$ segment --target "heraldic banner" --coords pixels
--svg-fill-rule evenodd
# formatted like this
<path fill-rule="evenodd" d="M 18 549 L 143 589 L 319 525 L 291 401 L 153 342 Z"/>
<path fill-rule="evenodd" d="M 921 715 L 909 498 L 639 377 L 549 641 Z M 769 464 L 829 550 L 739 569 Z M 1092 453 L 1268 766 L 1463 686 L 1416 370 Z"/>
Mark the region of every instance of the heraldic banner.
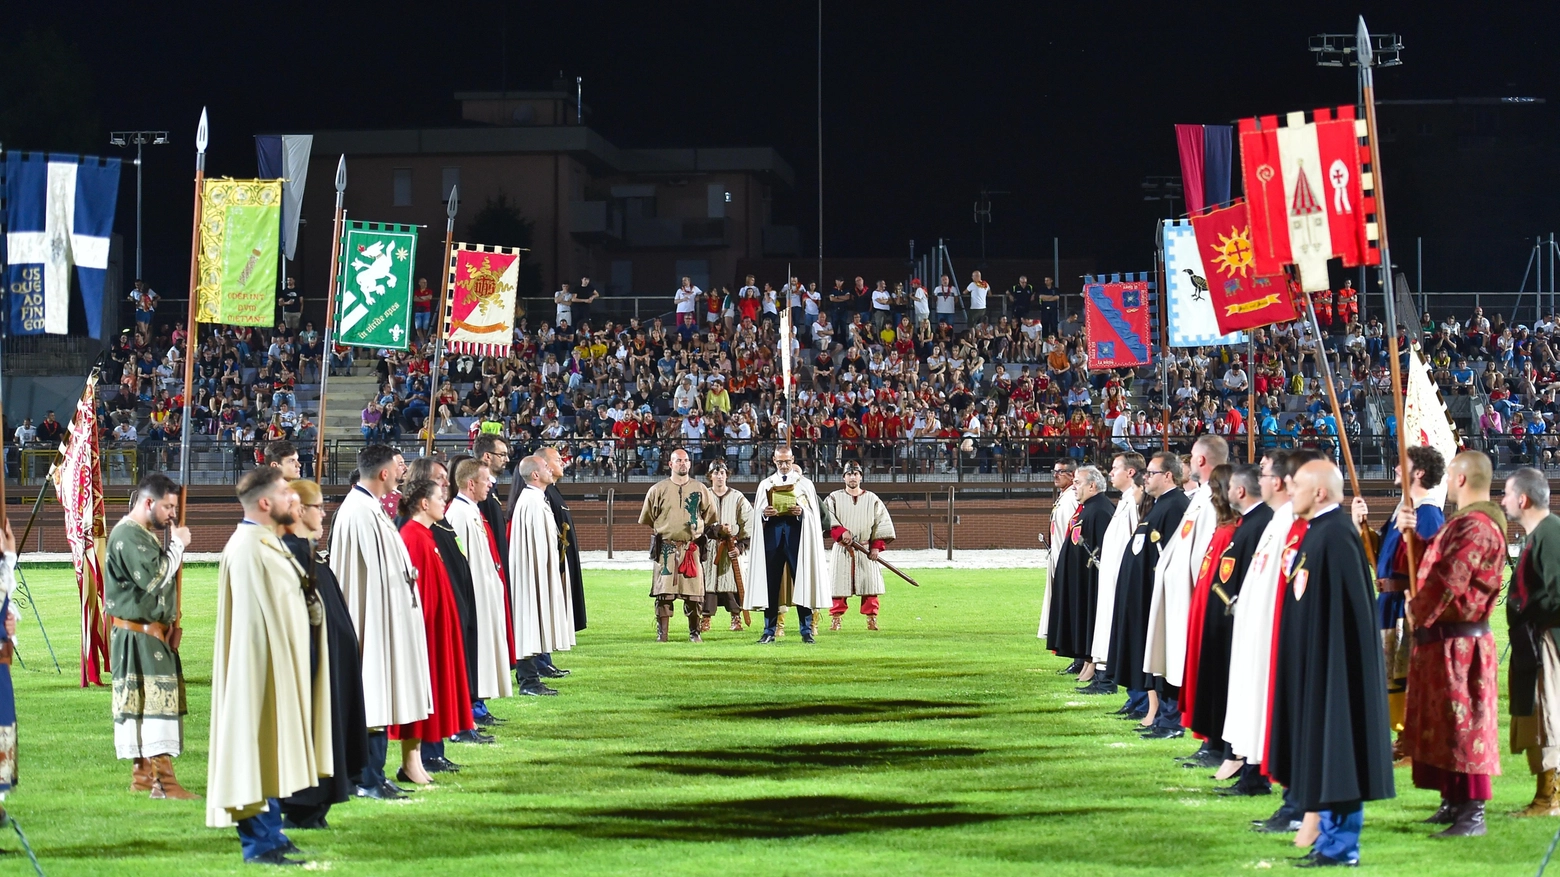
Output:
<path fill-rule="evenodd" d="M 10 152 L 0 168 L 5 215 L 7 262 L 3 280 L 9 295 L 8 332 L 13 335 L 68 334 L 72 274 L 78 279 L 90 336 L 101 338 L 104 295 L 121 166 L 119 158 Z"/>
<path fill-rule="evenodd" d="M 197 292 L 198 302 L 197 321 L 204 323 L 275 327 L 275 294 L 280 253 L 281 180 L 248 180 L 218 179 L 203 182 Z"/>
<path fill-rule="evenodd" d="M 523 250 L 503 247 L 455 243 L 449 267 L 448 286 L 449 292 L 443 337 L 450 353 L 507 358 L 512 340 L 518 272 Z"/>
<path fill-rule="evenodd" d="M 1086 277 L 1084 296 L 1086 310 L 1087 368 L 1092 369 L 1141 366 L 1150 363 L 1152 358 L 1149 312 L 1151 283 L 1147 273 L 1138 274 L 1112 275 L 1108 281 L 1104 278 Z"/>
<path fill-rule="evenodd" d="M 352 221 L 347 223 L 341 249 L 337 343 L 348 346 L 404 350 L 408 348 L 412 324 L 412 274 L 416 260 L 417 226 Z"/>
<path fill-rule="evenodd" d="M 1260 276 L 1256 273 L 1246 203 L 1238 200 L 1234 205 L 1191 218 L 1203 267 L 1206 271 L 1207 294 L 1214 306 L 1214 314 L 1220 331 L 1226 333 L 1292 321 L 1298 316 L 1284 276 Z"/>
<path fill-rule="evenodd" d="M 1166 287 L 1164 308 L 1169 346 L 1173 348 L 1186 348 L 1245 343 L 1246 338 L 1241 332 L 1223 333 L 1219 328 L 1195 232 L 1190 220 L 1164 220 L 1162 226 L 1162 233 Z"/>
<path fill-rule="evenodd" d="M 73 557 L 80 599 L 81 686 L 103 685 L 103 675 L 109 673 L 109 621 L 104 609 L 104 584 L 101 553 L 106 541 L 103 494 L 98 441 L 99 428 L 96 416 L 97 374 L 94 370 L 88 380 L 60 451 L 61 459 L 51 476 L 64 514 L 66 536 Z"/>

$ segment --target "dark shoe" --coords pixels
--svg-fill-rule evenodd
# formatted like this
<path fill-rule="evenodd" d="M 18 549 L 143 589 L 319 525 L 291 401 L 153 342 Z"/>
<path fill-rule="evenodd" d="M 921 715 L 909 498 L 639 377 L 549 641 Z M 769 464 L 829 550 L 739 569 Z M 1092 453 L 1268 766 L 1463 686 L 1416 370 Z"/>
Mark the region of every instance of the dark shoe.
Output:
<path fill-rule="evenodd" d="M 801 639 L 804 644 L 815 644 L 815 637 L 811 631 L 801 633 Z"/>
<path fill-rule="evenodd" d="M 690 643 L 702 643 L 702 636 L 698 632 L 690 633 L 689 638 Z"/>
<path fill-rule="evenodd" d="M 1124 704 L 1118 709 L 1106 715 L 1124 716 L 1131 712 L 1130 704 L 1129 702 Z"/>
<path fill-rule="evenodd" d="M 1264 781 L 1253 783 L 1238 781 L 1231 786 L 1218 788 L 1216 792 L 1219 796 L 1233 797 L 1256 796 L 1268 795 L 1272 793 L 1271 784 Z"/>
<path fill-rule="evenodd" d="M 1084 686 L 1075 687 L 1075 690 L 1084 695 L 1113 695 L 1117 693 L 1117 686 L 1112 683 L 1105 683 L 1097 679 Z"/>
<path fill-rule="evenodd" d="M 450 738 L 451 742 L 459 743 L 482 744 L 492 744 L 495 740 L 494 736 L 483 734 L 473 729 L 460 732 Z"/>
<path fill-rule="evenodd" d="M 1422 821 L 1422 824 L 1441 825 L 1451 825 L 1455 820 L 1457 809 L 1456 805 L 1451 804 L 1443 798 L 1438 809 L 1428 818 Z"/>
<path fill-rule="evenodd" d="M 1314 851 L 1306 856 L 1293 861 L 1294 867 L 1306 868 L 1340 866 L 1345 867 L 1358 867 L 1359 859 L 1346 860 L 1333 858 Z"/>
<path fill-rule="evenodd" d="M 1146 711 L 1134 711 L 1125 713 L 1120 716 L 1123 720 L 1127 720 L 1135 722 L 1141 722 L 1146 716 Z"/>
<path fill-rule="evenodd" d="M 284 848 L 277 848 L 244 860 L 245 864 L 285 866 L 302 866 L 304 862 L 286 858 L 286 852 Z"/>
<path fill-rule="evenodd" d="M 1302 819 L 1291 819 L 1285 816 L 1276 816 L 1265 820 L 1259 821 L 1253 825 L 1252 830 L 1258 833 L 1269 834 L 1292 834 L 1298 832 L 1302 826 Z"/>
<path fill-rule="evenodd" d="M 410 779 L 403 769 L 398 769 L 395 775 L 395 779 L 399 782 L 408 784 L 416 788 L 423 787 L 423 784 L 416 783 Z M 398 789 L 401 787 L 394 787 Z"/>
<path fill-rule="evenodd" d="M 386 783 L 378 786 L 370 787 L 359 786 L 356 790 L 357 797 L 387 800 L 397 800 L 408 796 L 386 786 L 390 785 Z"/>
<path fill-rule="evenodd" d="M 1182 768 L 1192 768 L 1203 769 L 1218 766 L 1223 763 L 1222 754 L 1210 750 L 1206 750 L 1195 756 L 1179 761 Z"/>
<path fill-rule="evenodd" d="M 1143 739 L 1164 740 L 1181 738 L 1185 733 L 1184 729 L 1178 728 L 1152 728 L 1142 735 Z"/>
<path fill-rule="evenodd" d="M 284 853 L 288 855 L 292 855 L 302 857 L 308 857 L 313 854 L 306 852 L 300 848 L 292 841 L 288 839 L 285 846 L 281 848 Z"/>
<path fill-rule="evenodd" d="M 764 633 L 756 642 L 756 644 L 773 644 L 776 640 L 775 635 L 768 633 Z"/>
<path fill-rule="evenodd" d="M 474 723 L 479 727 L 494 727 L 500 723 L 498 719 L 490 714 L 486 715 L 474 717 Z"/>
<path fill-rule="evenodd" d="M 571 670 L 558 668 L 551 665 L 538 665 L 538 674 L 545 678 L 562 678 L 570 675 Z"/>
<path fill-rule="evenodd" d="M 556 696 L 559 691 L 544 684 L 538 683 L 534 685 L 530 685 L 520 688 L 519 694 L 526 696 Z"/>
<path fill-rule="evenodd" d="M 434 774 L 446 772 L 458 772 L 458 769 L 452 768 L 447 760 L 437 757 L 425 757 L 423 760 L 423 767 L 425 771 L 430 774 Z"/>
<path fill-rule="evenodd" d="M 1448 828 L 1430 836 L 1438 838 L 1484 836 L 1486 832 L 1485 802 L 1481 800 L 1472 800 L 1457 806 L 1454 822 Z"/>
<path fill-rule="evenodd" d="M 1064 669 L 1057 671 L 1057 675 L 1075 675 L 1082 671 L 1084 662 L 1080 659 L 1075 659 Z"/>

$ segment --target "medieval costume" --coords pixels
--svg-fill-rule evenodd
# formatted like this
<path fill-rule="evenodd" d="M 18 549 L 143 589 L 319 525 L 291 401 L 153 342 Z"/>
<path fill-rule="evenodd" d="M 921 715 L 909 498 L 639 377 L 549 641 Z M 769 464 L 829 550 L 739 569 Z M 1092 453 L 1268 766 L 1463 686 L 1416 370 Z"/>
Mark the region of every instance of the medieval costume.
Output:
<path fill-rule="evenodd" d="M 218 829 L 236 823 L 246 861 L 273 854 L 292 846 L 282 832 L 278 798 L 310 788 L 335 773 L 330 680 L 330 654 L 322 605 L 304 591 L 305 572 L 271 529 L 245 519 L 223 549 L 218 574 L 217 619 L 213 664 L 208 775 L 207 825 Z"/>
<path fill-rule="evenodd" d="M 1491 776 L 1500 774 L 1498 731 L 1498 654 L 1489 622 L 1500 594 L 1506 563 L 1506 518 L 1499 506 L 1484 500 L 1458 509 L 1438 532 L 1418 566 L 1418 589 L 1408 605 L 1414 626 L 1403 744 L 1413 764 L 1413 785 L 1442 792 L 1441 821 L 1453 825 L 1443 835 L 1484 835 L 1484 802 L 1492 797 Z"/>
<path fill-rule="evenodd" d="M 1535 799 L 1529 807 L 1512 815 L 1526 816 L 1560 815 L 1560 704 L 1560 656 L 1555 629 L 1560 626 L 1560 517 L 1546 515 L 1527 535 L 1505 606 L 1510 629 L 1509 707 L 1512 717 L 1510 737 L 1512 752 L 1525 752 L 1531 772 L 1538 778 Z"/>
<path fill-rule="evenodd" d="M 1195 582 L 1188 611 L 1187 645 L 1182 685 L 1178 702 L 1181 724 L 1188 729 L 1192 727 L 1191 716 L 1195 705 L 1205 618 L 1209 602 L 1224 603 L 1210 595 L 1225 551 L 1233 540 L 1239 525 L 1237 521 L 1218 525 L 1203 556 Z M 1200 735 L 1207 745 L 1214 743 L 1218 735 L 1211 738 L 1204 734 Z M 1221 746 L 1211 747 L 1222 750 Z"/>
<path fill-rule="evenodd" d="M 888 508 L 875 493 L 863 489 L 855 495 L 845 488 L 832 492 L 824 503 L 832 524 L 829 541 L 832 575 L 831 629 L 839 630 L 841 620 L 848 610 L 848 598 L 859 597 L 859 612 L 868 618 L 868 628 L 876 631 L 881 595 L 886 592 L 881 567 L 870 558 L 870 550 L 883 551 L 897 536 Z M 841 540 L 850 539 L 854 544 L 849 546 Z"/>
<path fill-rule="evenodd" d="M 398 739 L 414 739 L 436 743 L 474 727 L 464 641 L 461 620 L 454 598 L 448 570 L 450 566 L 437 546 L 432 529 L 414 520 L 409 520 L 401 526 L 400 534 L 416 573 L 425 633 L 432 701 L 432 710 L 426 717 L 397 726 L 392 736 Z"/>
<path fill-rule="evenodd" d="M 171 538 L 165 548 L 154 532 L 127 516 L 110 532 L 104 564 L 105 610 L 114 623 L 109 647 L 113 681 L 114 740 L 118 758 L 134 760 L 132 791 L 147 791 L 156 797 L 193 798 L 174 778 L 171 759 L 183 750 L 183 716 L 188 712 L 181 660 L 172 635 L 178 612 L 178 574 L 185 546 Z"/>
<path fill-rule="evenodd" d="M 1067 529 L 1078 506 L 1076 487 L 1070 486 L 1059 493 L 1053 504 L 1050 517 L 1050 540 L 1047 546 L 1047 582 L 1037 636 L 1044 640 L 1050 627 L 1049 621 L 1059 577 L 1059 566 L 1061 549 L 1066 540 Z"/>
<path fill-rule="evenodd" d="M 1379 533 L 1379 549 L 1375 565 L 1377 597 L 1377 613 L 1387 674 L 1387 687 L 1392 724 L 1395 730 L 1403 729 L 1406 687 L 1411 646 L 1405 629 L 1404 612 L 1408 582 L 1407 549 L 1403 536 L 1397 529 L 1395 517 L 1390 517 Z M 1416 557 L 1424 555 L 1424 545 L 1433 539 L 1445 521 L 1442 509 L 1427 499 L 1421 499 L 1416 507 L 1416 528 L 1410 537 L 1415 543 Z"/>
<path fill-rule="evenodd" d="M 466 642 L 468 652 L 475 650 L 475 662 L 470 681 L 472 695 L 479 699 L 506 697 L 512 695 L 509 646 L 509 621 L 506 613 L 505 584 L 502 559 L 498 552 L 496 537 L 479 510 L 479 505 L 463 494 L 457 494 L 447 507 L 445 520 L 453 529 L 465 553 L 473 584 L 475 619 L 471 641 Z"/>
<path fill-rule="evenodd" d="M 587 628 L 585 597 L 578 543 L 571 512 L 556 484 L 550 484 L 546 490 L 546 499 L 554 517 L 559 535 L 560 548 L 563 554 L 564 572 L 571 591 L 570 600 L 576 633 Z"/>
<path fill-rule="evenodd" d="M 754 540 L 748 560 L 744 609 L 765 611 L 765 627 L 760 642 L 773 642 L 781 606 L 796 605 L 801 621 L 801 634 L 805 643 L 813 640 L 813 611 L 832 605 L 832 592 L 826 572 L 823 539 L 826 521 L 812 482 L 798 471 L 783 474 L 772 474 L 759 483 L 752 503 L 756 510 L 772 508 L 778 513 L 762 518 L 761 538 Z"/>
<path fill-rule="evenodd" d="M 652 584 L 650 595 L 654 598 L 658 641 L 667 642 L 669 623 L 676 600 L 681 598 L 689 627 L 689 641 L 701 642 L 702 612 L 704 597 L 704 566 L 701 560 L 701 545 L 705 542 L 706 531 L 716 524 L 715 498 L 707 486 L 690 478 L 680 484 L 669 478 L 653 486 L 646 494 L 638 523 L 652 527 Z"/>
<path fill-rule="evenodd" d="M 1094 626 L 1103 539 L 1113 519 L 1114 507 L 1105 493 L 1096 493 L 1077 506 L 1062 535 L 1063 540 L 1047 633 L 1047 647 L 1059 656 L 1087 662 L 1091 659 L 1091 642 Z"/>
<path fill-rule="evenodd" d="M 1186 661 L 1188 624 L 1191 600 L 1207 548 L 1218 526 L 1217 513 L 1212 503 L 1211 488 L 1205 483 L 1189 496 L 1189 504 L 1178 526 L 1165 536 L 1167 543 L 1158 558 L 1149 621 L 1147 648 L 1143 670 L 1163 679 L 1168 689 L 1176 689 L 1183 684 Z M 1171 692 L 1168 696 L 1172 701 L 1178 696 Z"/>
<path fill-rule="evenodd" d="M 1333 861 L 1356 862 L 1364 802 L 1394 797 L 1391 739 L 1385 691 L 1385 670 L 1375 623 L 1369 565 L 1355 525 L 1335 503 L 1315 511 L 1289 571 L 1278 621 L 1279 630 L 1267 761 L 1271 777 L 1288 786 L 1300 810 L 1321 813 L 1320 834 L 1311 854 Z"/>
<path fill-rule="evenodd" d="M 571 649 L 575 642 L 574 616 L 569 585 L 565 578 L 556 520 L 541 488 L 529 485 L 522 489 L 513 504 L 510 537 L 510 561 L 507 569 L 510 584 L 516 658 L 522 660 L 546 653 Z"/>
<path fill-rule="evenodd" d="M 1146 651 L 1151 602 L 1154 592 L 1155 570 L 1168 539 L 1179 527 L 1191 499 L 1181 489 L 1171 489 L 1158 496 L 1134 533 L 1118 574 L 1115 607 L 1116 616 L 1107 664 L 1111 680 L 1132 692 L 1147 692 L 1155 686 L 1153 675 L 1146 671 Z"/>
<path fill-rule="evenodd" d="M 0 555 L 0 592 L 3 596 L 3 602 L 0 606 L 0 802 L 15 787 L 18 778 L 17 749 L 17 718 L 10 669 L 15 647 L 3 628 L 5 619 L 16 614 L 11 595 L 16 585 L 15 572 L 16 556 L 13 552 Z"/>
<path fill-rule="evenodd" d="M 478 655 L 476 601 L 474 577 L 461 536 L 447 520 L 441 518 L 428 528 L 447 577 L 462 643 L 461 657 L 467 679 L 468 694 L 475 698 Z M 426 591 L 428 587 L 420 573 L 419 580 L 420 590 Z M 405 521 L 397 520 L 398 528 L 404 531 Z"/>
<path fill-rule="evenodd" d="M 1274 513 L 1266 503 L 1259 502 L 1243 514 L 1228 546 L 1215 558 L 1210 546 L 1209 581 L 1205 593 L 1196 670 L 1189 666 L 1187 688 L 1194 690 L 1191 698 L 1183 696 L 1183 713 L 1187 725 L 1198 737 L 1211 742 L 1223 757 L 1233 757 L 1223 736 L 1228 700 L 1235 604 L 1242 593 L 1242 585 L 1258 546 Z M 1189 709 L 1186 704 L 1187 699 L 1193 702 Z"/>
<path fill-rule="evenodd" d="M 361 485 L 355 485 L 343 500 L 332 525 L 330 567 L 341 588 L 358 639 L 366 725 L 371 729 L 369 761 L 358 783 L 369 794 L 387 784 L 383 771 L 388 747 L 386 728 L 422 721 L 434 710 L 424 616 L 418 591 L 417 573 L 397 530 L 378 499 Z"/>
<path fill-rule="evenodd" d="M 1229 674 L 1222 735 L 1233 757 L 1246 760 L 1239 779 L 1229 792 L 1247 795 L 1269 794 L 1272 786 L 1262 767 L 1266 754 L 1270 710 L 1276 611 L 1287 583 L 1285 557 L 1296 557 L 1308 522 L 1295 519 L 1292 503 L 1287 501 L 1274 510 L 1267 526 L 1263 528 L 1239 588 L 1231 624 Z M 1285 818 L 1284 825 L 1298 820 L 1303 811 L 1293 811 L 1294 820 Z"/>
<path fill-rule="evenodd" d="M 1121 568 L 1139 521 L 1138 504 L 1141 488 L 1129 487 L 1117 502 L 1113 515 L 1100 544 L 1100 560 L 1098 574 L 1096 609 L 1090 645 L 1090 660 L 1102 666 L 1107 665 L 1115 616 L 1116 595 Z"/>
<path fill-rule="evenodd" d="M 730 538 L 714 545 L 709 550 L 704 572 L 705 596 L 702 610 L 707 619 L 723 606 L 731 615 L 731 630 L 742 630 L 740 616 L 744 588 L 737 583 L 752 540 L 753 507 L 750 501 L 738 491 L 728 487 L 724 494 L 717 495 L 711 491 L 714 503 L 716 527 L 724 527 L 731 534 Z"/>

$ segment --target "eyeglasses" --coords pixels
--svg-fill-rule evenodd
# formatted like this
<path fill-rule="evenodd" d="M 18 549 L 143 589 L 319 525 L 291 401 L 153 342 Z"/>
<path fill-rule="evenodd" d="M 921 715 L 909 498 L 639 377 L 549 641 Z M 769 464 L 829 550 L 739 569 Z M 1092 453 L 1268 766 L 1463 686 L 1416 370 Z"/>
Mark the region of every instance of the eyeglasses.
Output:
<path fill-rule="evenodd" d="M 1145 476 L 1151 476 L 1156 475 L 1165 474 L 1165 470 L 1145 470 Z"/>

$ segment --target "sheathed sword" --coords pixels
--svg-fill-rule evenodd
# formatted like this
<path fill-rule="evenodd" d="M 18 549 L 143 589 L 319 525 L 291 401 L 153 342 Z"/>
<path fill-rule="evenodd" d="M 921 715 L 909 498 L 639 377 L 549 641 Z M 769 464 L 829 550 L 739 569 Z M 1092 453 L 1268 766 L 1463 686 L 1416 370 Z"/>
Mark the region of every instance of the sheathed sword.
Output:
<path fill-rule="evenodd" d="M 745 585 L 740 567 L 740 560 L 736 548 L 734 535 L 719 539 L 716 557 L 715 567 L 718 576 L 722 560 L 729 562 L 737 591 L 737 599 L 739 604 L 745 604 Z M 742 613 L 744 626 L 751 626 L 751 616 L 749 610 L 743 608 Z"/>

